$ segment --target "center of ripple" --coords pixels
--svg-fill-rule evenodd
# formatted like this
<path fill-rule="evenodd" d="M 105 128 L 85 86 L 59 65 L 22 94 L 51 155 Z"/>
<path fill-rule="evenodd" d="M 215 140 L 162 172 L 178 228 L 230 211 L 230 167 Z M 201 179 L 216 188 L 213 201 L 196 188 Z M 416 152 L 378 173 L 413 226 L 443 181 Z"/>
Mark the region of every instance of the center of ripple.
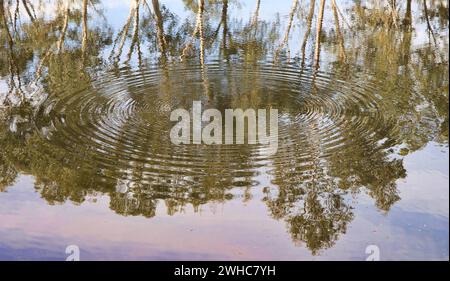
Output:
<path fill-rule="evenodd" d="M 355 77 L 353 84 L 334 78 L 332 74 L 303 69 L 292 65 L 283 67 L 267 64 L 248 67 L 218 63 L 212 63 L 203 67 L 195 65 L 177 65 L 162 69 L 156 66 L 138 70 L 126 68 L 113 71 L 104 71 L 89 88 L 78 91 L 68 88 L 61 89 L 60 94 L 50 98 L 42 104 L 37 128 L 45 140 L 78 157 L 97 170 L 100 177 L 106 180 L 134 181 L 140 184 L 173 187 L 188 185 L 194 187 L 212 183 L 224 186 L 252 186 L 278 180 L 276 176 L 278 170 L 290 171 L 285 181 L 297 181 L 315 177 L 326 168 L 328 159 L 363 143 L 379 141 L 385 137 L 390 127 L 380 114 L 382 103 L 376 96 L 373 86 Z M 278 109 L 278 152 L 273 155 L 264 154 L 264 145 L 174 145 L 170 140 L 170 130 L 175 123 L 170 121 L 170 113 L 177 108 L 191 108 L 193 101 L 201 101 L 205 109 L 214 108 L 223 111 L 229 108 Z"/>

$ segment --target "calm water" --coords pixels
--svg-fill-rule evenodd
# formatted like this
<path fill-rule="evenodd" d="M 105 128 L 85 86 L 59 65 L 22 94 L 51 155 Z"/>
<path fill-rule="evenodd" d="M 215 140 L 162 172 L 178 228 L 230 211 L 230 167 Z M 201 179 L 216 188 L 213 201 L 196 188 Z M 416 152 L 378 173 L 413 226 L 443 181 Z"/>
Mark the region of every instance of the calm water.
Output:
<path fill-rule="evenodd" d="M 67 245 L 79 245 L 82 260 L 180 260 L 193 259 L 246 260 L 366 260 L 366 246 L 379 246 L 381 260 L 449 260 L 449 179 L 448 112 L 449 101 L 448 26 L 449 17 L 447 1 L 401 1 L 394 6 L 382 1 L 203 0 L 22 1 L 18 4 L 0 0 L 0 260 L 65 260 Z M 276 108 L 279 112 L 279 146 L 276 155 L 269 155 L 263 145 L 172 145 L 168 134 L 174 124 L 169 118 L 172 110 L 179 108 L 191 109 L 193 101 L 201 101 L 205 108 Z"/>

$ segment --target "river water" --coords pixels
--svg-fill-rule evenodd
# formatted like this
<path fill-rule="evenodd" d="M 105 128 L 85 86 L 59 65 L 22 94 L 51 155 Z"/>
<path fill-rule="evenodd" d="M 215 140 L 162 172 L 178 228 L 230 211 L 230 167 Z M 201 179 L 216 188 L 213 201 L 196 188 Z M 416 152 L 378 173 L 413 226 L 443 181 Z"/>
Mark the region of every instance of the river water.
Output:
<path fill-rule="evenodd" d="M 448 9 L 446 1 L 402 1 L 394 7 L 382 1 L 272 1 L 256 0 L 188 1 L 141 0 L 81 1 L 26 1 L 15 4 L 2 1 L 0 44 L 0 222 L 0 260 L 65 260 L 67 245 L 77 245 L 83 260 L 366 260 L 372 244 L 378 249 L 381 260 L 448 260 L 449 250 L 448 47 Z M 198 144 L 176 145 L 171 142 L 170 131 L 175 123 L 170 120 L 171 111 L 181 108 L 189 110 L 194 101 L 201 101 L 203 109 L 278 109 L 278 151 L 274 154 L 267 153 L 267 146 L 256 144 L 214 145 Z"/>

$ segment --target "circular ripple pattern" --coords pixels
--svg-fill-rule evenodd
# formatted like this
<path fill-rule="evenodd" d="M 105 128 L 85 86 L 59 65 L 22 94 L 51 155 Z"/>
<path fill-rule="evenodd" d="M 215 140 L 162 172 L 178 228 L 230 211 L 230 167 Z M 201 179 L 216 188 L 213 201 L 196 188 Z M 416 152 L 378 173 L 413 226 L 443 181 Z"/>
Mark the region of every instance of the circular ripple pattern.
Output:
<path fill-rule="evenodd" d="M 214 185 L 243 187 L 279 181 L 297 183 L 324 177 L 331 165 L 342 165 L 337 159 L 348 158 L 351 153 L 360 150 L 369 155 L 381 150 L 379 141 L 387 136 L 390 126 L 381 114 L 382 100 L 377 98 L 374 86 L 358 77 L 346 78 L 347 82 L 330 73 L 301 69 L 296 65 L 280 66 L 265 64 L 249 67 L 237 65 L 231 66 L 216 62 L 203 67 L 183 65 L 172 66 L 165 69 L 154 67 L 138 70 L 123 68 L 118 71 L 106 71 L 98 75 L 87 88 L 76 90 L 62 86 L 58 95 L 47 100 L 42 106 L 40 113 L 43 121 L 38 123 L 38 129 L 47 142 L 67 151 L 68 158 L 77 157 L 98 170 L 98 176 L 108 180 L 175 187 Z M 228 108 L 279 109 L 279 127 L 278 150 L 275 155 L 269 155 L 265 145 L 172 145 L 168 134 L 174 123 L 169 120 L 171 111 L 178 108 L 190 109 L 195 100 L 201 100 L 204 108 L 216 108 L 222 111 Z"/>

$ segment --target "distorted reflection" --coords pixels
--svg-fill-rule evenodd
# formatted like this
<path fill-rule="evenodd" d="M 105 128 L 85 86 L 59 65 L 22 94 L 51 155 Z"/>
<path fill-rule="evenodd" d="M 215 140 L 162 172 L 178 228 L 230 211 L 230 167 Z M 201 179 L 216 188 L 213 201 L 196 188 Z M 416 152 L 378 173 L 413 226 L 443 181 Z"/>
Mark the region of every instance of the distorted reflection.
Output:
<path fill-rule="evenodd" d="M 271 217 L 284 222 L 294 244 L 305 244 L 314 255 L 333 246 L 346 232 L 358 203 L 351 199 L 354 194 L 367 192 L 379 210 L 387 213 L 400 199 L 395 182 L 407 176 L 402 157 L 421 149 L 430 141 L 448 145 L 448 11 L 446 1 L 409 0 L 405 1 L 284 1 L 288 8 L 284 15 L 273 11 L 273 17 L 261 16 L 261 7 L 269 1 L 211 0 L 180 0 L 183 12 L 176 12 L 160 0 L 129 0 L 129 10 L 120 17 L 111 16 L 106 1 L 22 1 L 0 0 L 0 191 L 6 191 L 20 174 L 34 175 L 36 189 L 49 204 L 59 204 L 69 200 L 80 205 L 86 198 L 104 194 L 110 195 L 110 209 L 123 216 L 158 217 L 156 205 L 164 203 L 168 214 L 176 214 L 190 204 L 197 210 L 209 202 L 224 203 L 231 200 L 251 201 L 259 193 Z M 279 146 L 277 155 L 265 156 L 264 147 L 244 145 L 216 146 L 173 146 L 169 140 L 170 110 L 178 108 L 190 108 L 193 100 L 201 100 L 206 108 L 278 108 L 280 113 Z M 238 10 L 245 5 L 251 9 L 251 14 L 241 15 Z"/>

